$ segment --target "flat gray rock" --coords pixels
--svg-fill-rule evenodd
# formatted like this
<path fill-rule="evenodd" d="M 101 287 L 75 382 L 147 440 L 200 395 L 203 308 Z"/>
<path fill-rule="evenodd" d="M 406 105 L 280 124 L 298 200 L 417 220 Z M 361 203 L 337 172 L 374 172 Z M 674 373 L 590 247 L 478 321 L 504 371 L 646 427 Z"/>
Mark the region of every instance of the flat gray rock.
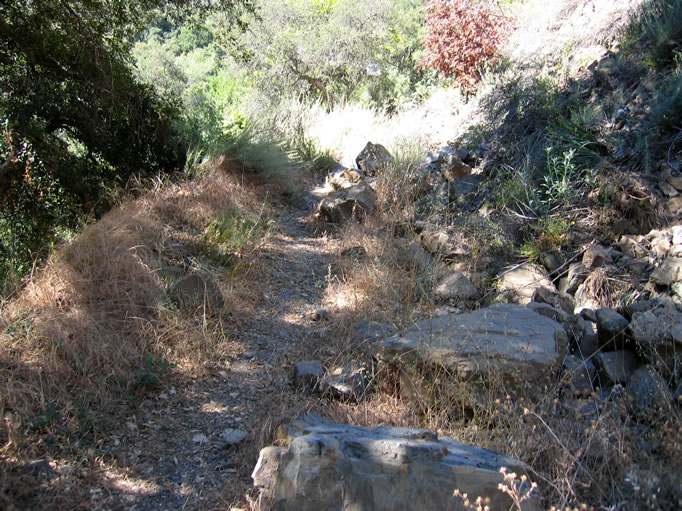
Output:
<path fill-rule="evenodd" d="M 559 365 L 567 348 L 567 335 L 563 327 L 554 321 L 527 308 L 513 304 L 499 304 L 487 308 L 464 314 L 444 316 L 419 322 L 400 334 L 372 342 L 371 348 L 377 357 L 394 364 L 415 363 L 445 367 L 464 380 L 475 379 L 487 380 L 491 376 L 501 376 L 508 381 L 536 381 L 547 377 L 553 368 Z"/>
<path fill-rule="evenodd" d="M 496 486 L 503 480 L 499 470 L 502 466 L 519 475 L 527 473 L 529 468 L 517 460 L 492 451 L 461 443 L 449 438 L 439 438 L 432 431 L 382 426 L 372 429 L 330 422 L 310 414 L 286 428 L 280 428 L 279 437 L 286 441 L 287 447 L 264 449 L 252 476 L 255 484 L 269 493 L 275 510 L 315 511 L 369 510 L 378 511 L 435 511 L 464 509 L 463 502 L 452 494 L 456 488 L 472 497 L 490 498 L 490 509 L 509 509 L 512 503 Z M 523 511 L 539 509 L 540 503 L 534 498 L 523 503 Z"/>
<path fill-rule="evenodd" d="M 544 288 L 553 292 L 559 292 L 554 285 L 540 268 L 529 264 L 525 264 L 521 266 L 505 273 L 499 279 L 499 288 L 501 296 L 508 301 L 522 305 L 526 305 L 531 302 L 535 293 L 538 288 Z"/>

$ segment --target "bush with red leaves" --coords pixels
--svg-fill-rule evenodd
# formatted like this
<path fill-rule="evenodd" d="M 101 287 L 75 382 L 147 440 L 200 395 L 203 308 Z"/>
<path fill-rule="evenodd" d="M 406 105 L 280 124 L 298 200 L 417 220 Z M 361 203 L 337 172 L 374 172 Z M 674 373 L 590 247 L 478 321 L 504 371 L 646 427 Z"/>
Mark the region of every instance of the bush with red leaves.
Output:
<path fill-rule="evenodd" d="M 493 11 L 493 5 L 488 1 L 464 0 L 431 0 L 426 7 L 426 24 L 427 34 L 423 41 L 425 55 L 417 64 L 419 69 L 433 68 L 439 71 L 447 78 L 451 77 L 466 91 L 471 91 L 476 83 L 480 80 L 482 68 L 493 63 L 499 58 L 502 44 L 505 43 L 511 27 L 511 19 Z"/>

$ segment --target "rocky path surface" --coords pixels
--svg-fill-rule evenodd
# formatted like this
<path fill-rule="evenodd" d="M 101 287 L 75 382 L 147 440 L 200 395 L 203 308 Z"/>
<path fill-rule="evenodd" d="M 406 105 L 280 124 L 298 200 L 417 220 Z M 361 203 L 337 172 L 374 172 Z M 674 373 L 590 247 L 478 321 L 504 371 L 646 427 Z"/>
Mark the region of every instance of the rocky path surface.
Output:
<path fill-rule="evenodd" d="M 286 367 L 291 354 L 304 345 L 317 345 L 325 334 L 324 323 L 316 320 L 314 312 L 321 307 L 332 255 L 337 248 L 337 242 L 329 238 L 312 234 L 305 221 L 312 211 L 313 199 L 309 196 L 305 203 L 285 214 L 280 223 L 279 232 L 271 237 L 257 256 L 264 259 L 264 274 L 251 279 L 262 295 L 238 330 L 227 334 L 242 349 L 228 362 L 211 366 L 209 376 L 177 382 L 145 400 L 125 422 L 125 428 L 112 434 L 108 447 L 115 462 L 104 463 L 106 476 L 100 488 L 92 489 L 88 508 L 150 510 L 232 509 L 246 488 L 260 448 L 269 438 L 265 438 L 274 414 L 286 412 L 282 395 L 287 384 Z"/>

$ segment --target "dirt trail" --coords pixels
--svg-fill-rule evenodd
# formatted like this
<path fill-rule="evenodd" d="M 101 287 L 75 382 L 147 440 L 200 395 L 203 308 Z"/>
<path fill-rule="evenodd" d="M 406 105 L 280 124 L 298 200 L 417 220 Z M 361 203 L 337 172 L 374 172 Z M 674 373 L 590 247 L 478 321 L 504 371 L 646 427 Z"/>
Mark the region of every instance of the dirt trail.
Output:
<path fill-rule="evenodd" d="M 284 411 L 283 390 L 287 384 L 285 368 L 291 352 L 303 346 L 318 346 L 325 333 L 325 323 L 311 319 L 311 312 L 321 308 L 330 261 L 339 244 L 330 238 L 312 235 L 305 223 L 311 212 L 313 200 L 309 195 L 305 204 L 287 212 L 280 222 L 280 232 L 272 236 L 257 256 L 265 259 L 266 272 L 252 280 L 263 297 L 239 329 L 227 334 L 244 349 L 228 364 L 211 366 L 211 376 L 175 382 L 143 402 L 134 415 L 126 419 L 124 429 L 112 435 L 110 449 L 117 462 L 107 464 L 104 487 L 94 490 L 88 508 L 151 510 L 229 509 L 244 492 L 262 442 L 269 441 L 267 429 L 273 425 L 267 418 Z M 244 431 L 249 437 L 237 446 L 225 446 L 225 432 L 231 429 Z"/>

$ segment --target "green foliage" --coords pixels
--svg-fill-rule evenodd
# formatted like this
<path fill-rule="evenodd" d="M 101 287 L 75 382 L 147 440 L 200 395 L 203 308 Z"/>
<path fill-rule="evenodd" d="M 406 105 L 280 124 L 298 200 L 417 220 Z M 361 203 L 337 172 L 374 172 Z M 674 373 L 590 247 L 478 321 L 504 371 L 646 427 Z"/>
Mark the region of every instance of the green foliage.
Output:
<path fill-rule="evenodd" d="M 174 368 L 173 364 L 169 363 L 159 355 L 147 354 L 141 366 L 135 371 L 134 386 L 135 390 L 146 390 L 151 389 L 159 385 L 162 379 L 168 375 L 170 371 Z"/>
<path fill-rule="evenodd" d="M 253 251 L 261 241 L 272 225 L 265 214 L 265 203 L 257 215 L 243 209 L 231 208 L 223 212 L 219 218 L 210 222 L 204 233 L 204 240 L 219 249 L 220 253 L 229 255 L 234 254 L 241 256 Z"/>
<path fill-rule="evenodd" d="M 682 62 L 680 62 L 677 69 L 659 83 L 653 93 L 654 98 L 648 120 L 650 125 L 659 127 L 666 131 L 682 127 Z"/>
<path fill-rule="evenodd" d="M 652 64 L 658 67 L 664 67 L 675 64 L 679 60 L 682 52 L 682 0 L 649 0 L 640 7 L 638 14 L 630 25 L 627 31 L 628 47 L 633 48 L 633 41 L 641 40 L 647 49 Z"/>
<path fill-rule="evenodd" d="M 91 2 L 83 0 L 67 2 L 48 0 L 43 2 L 5 2 L 0 5 L 0 126 L 3 132 L 0 144 L 0 288 L 7 288 L 15 277 L 25 273 L 48 252 L 52 243 L 59 241 L 59 233 L 74 230 L 87 215 L 98 215 L 108 209 L 107 190 L 124 183 L 133 174 L 172 171 L 183 167 L 185 147 L 174 126 L 179 113 L 175 102 L 160 98 L 150 86 L 142 84 L 133 76 L 130 54 L 131 43 L 161 7 L 179 18 L 198 6 L 193 0 L 166 2 L 160 0 Z M 185 45 L 204 44 L 205 33 L 189 30 L 182 41 Z M 227 0 L 212 5 L 232 8 L 240 2 Z"/>
<path fill-rule="evenodd" d="M 363 98 L 376 104 L 395 106 L 395 97 L 414 89 L 421 76 L 413 67 L 417 56 L 420 21 L 419 7 L 422 2 L 415 0 L 403 0 L 396 2 L 385 0 L 338 0 L 331 2 L 304 0 L 262 0 L 258 12 L 248 23 L 249 29 L 242 37 L 232 37 L 230 51 L 236 57 L 246 62 L 255 85 L 276 105 L 283 97 L 290 96 L 322 100 L 328 107 L 355 98 Z M 377 64 L 381 74 L 376 76 L 369 75 L 367 69 L 369 64 Z"/>

